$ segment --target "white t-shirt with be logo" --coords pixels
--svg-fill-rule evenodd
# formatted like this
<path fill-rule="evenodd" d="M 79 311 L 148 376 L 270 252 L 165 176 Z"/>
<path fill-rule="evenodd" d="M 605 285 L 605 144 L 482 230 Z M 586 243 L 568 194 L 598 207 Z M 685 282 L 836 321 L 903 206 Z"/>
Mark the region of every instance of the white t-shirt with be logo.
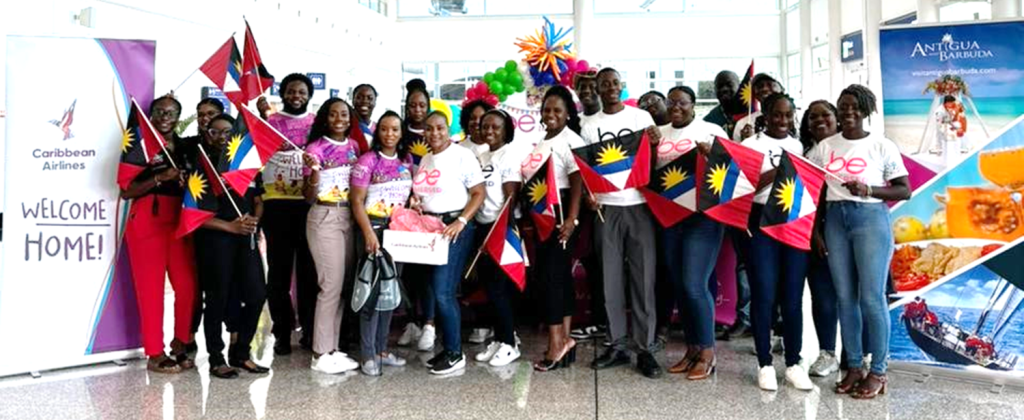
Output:
<path fill-rule="evenodd" d="M 727 135 L 721 127 L 715 124 L 696 119 L 685 127 L 676 128 L 669 124 L 659 127 L 662 137 L 657 149 L 657 157 L 656 168 L 660 168 L 693 149 L 699 143 L 711 143 L 716 136 L 728 139 Z"/>
<path fill-rule="evenodd" d="M 430 153 L 423 157 L 413 179 L 413 192 L 421 201 L 421 210 L 430 213 L 445 213 L 464 210 L 469 200 L 469 194 L 468 190 L 484 181 L 480 165 L 473 152 L 466 148 L 451 144 L 441 153 Z"/>
<path fill-rule="evenodd" d="M 873 187 L 886 186 L 889 181 L 909 175 L 903 162 L 902 157 L 895 143 L 880 134 L 870 134 L 863 139 L 849 140 L 843 137 L 841 132 L 820 142 L 806 154 L 808 159 L 844 181 L 857 181 Z M 883 201 L 875 198 L 864 198 L 852 195 L 847 188 L 843 187 L 841 182 L 828 175 L 826 179 L 828 187 L 826 201 L 855 201 L 869 203 L 877 203 Z"/>
<path fill-rule="evenodd" d="M 802 155 L 803 150 L 802 143 L 796 138 L 789 136 L 783 139 L 776 139 L 769 136 L 762 132 L 746 139 L 741 144 L 763 154 L 763 158 L 760 173 L 762 175 L 778 167 L 784 150 L 792 154 Z M 754 203 L 761 204 L 766 204 L 771 192 L 772 184 L 768 184 L 757 191 L 754 199 Z"/>

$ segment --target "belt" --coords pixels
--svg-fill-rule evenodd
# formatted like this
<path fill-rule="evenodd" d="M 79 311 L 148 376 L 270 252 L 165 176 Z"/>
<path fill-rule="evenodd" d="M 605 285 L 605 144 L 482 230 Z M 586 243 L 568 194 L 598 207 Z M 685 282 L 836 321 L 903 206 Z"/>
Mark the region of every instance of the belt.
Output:
<path fill-rule="evenodd" d="M 451 211 L 453 212 L 438 213 L 424 212 L 423 214 L 437 217 L 441 219 L 444 224 L 449 224 L 455 221 L 461 215 L 462 211 Z"/>
<path fill-rule="evenodd" d="M 349 207 L 349 203 L 347 202 L 336 202 L 336 203 L 320 201 L 318 200 L 315 204 L 319 206 L 332 207 Z"/>

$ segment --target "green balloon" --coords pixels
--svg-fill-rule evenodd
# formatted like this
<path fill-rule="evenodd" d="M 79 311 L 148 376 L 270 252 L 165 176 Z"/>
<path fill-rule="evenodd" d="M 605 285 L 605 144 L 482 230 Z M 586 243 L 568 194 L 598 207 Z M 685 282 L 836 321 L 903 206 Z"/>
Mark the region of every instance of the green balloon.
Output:
<path fill-rule="evenodd" d="M 517 93 L 520 93 L 525 91 L 525 86 L 521 83 L 515 87 Z"/>
<path fill-rule="evenodd" d="M 496 94 L 500 94 L 504 92 L 504 88 L 505 86 L 501 81 L 495 80 L 489 84 L 490 91 Z"/>
<path fill-rule="evenodd" d="M 505 90 L 506 95 L 511 95 L 517 92 L 517 88 L 515 85 L 507 84 L 506 83 Z"/>
<path fill-rule="evenodd" d="M 501 95 L 498 95 L 499 102 L 503 102 L 507 99 L 507 95 L 503 94 L 499 94 Z"/>
<path fill-rule="evenodd" d="M 483 80 L 484 78 L 485 83 L 489 85 L 494 79 L 496 75 L 492 72 L 487 72 L 484 76 Z"/>
<path fill-rule="evenodd" d="M 510 72 L 514 72 L 517 70 L 518 66 L 515 60 L 508 60 L 505 64 L 504 68 L 508 71 Z"/>
<path fill-rule="evenodd" d="M 497 80 L 503 82 L 507 80 L 507 70 L 504 69 L 506 68 L 497 68 L 494 73 Z"/>
<path fill-rule="evenodd" d="M 517 85 L 522 85 L 523 81 L 523 78 L 521 74 L 517 71 L 513 72 L 509 75 L 509 81 L 514 85 L 519 86 Z"/>

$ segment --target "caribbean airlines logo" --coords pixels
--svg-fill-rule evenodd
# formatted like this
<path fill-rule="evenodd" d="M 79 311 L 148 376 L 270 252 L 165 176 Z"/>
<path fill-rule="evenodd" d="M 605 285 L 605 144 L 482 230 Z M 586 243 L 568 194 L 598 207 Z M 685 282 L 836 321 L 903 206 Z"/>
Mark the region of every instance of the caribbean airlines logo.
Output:
<path fill-rule="evenodd" d="M 994 58 L 994 54 L 991 50 L 984 48 L 975 40 L 955 40 L 951 33 L 946 33 L 939 42 L 931 43 L 916 43 L 911 54 L 911 58 L 937 58 L 940 62 L 944 62 L 954 60 L 968 60 Z"/>
<path fill-rule="evenodd" d="M 71 130 L 71 126 L 73 122 L 73 118 L 77 99 L 75 99 L 70 106 L 70 107 L 65 110 L 62 117 L 58 120 L 52 120 L 49 122 L 59 128 L 64 133 L 63 140 L 68 140 L 73 137 Z"/>

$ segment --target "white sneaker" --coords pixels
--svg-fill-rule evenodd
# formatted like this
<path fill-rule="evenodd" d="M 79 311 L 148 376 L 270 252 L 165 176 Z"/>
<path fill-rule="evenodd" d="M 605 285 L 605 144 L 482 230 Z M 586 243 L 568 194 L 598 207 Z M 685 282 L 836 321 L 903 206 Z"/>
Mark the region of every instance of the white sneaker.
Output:
<path fill-rule="evenodd" d="M 468 339 L 469 343 L 480 344 L 485 343 L 489 339 L 494 337 L 494 333 L 492 329 L 484 328 L 474 328 Z"/>
<path fill-rule="evenodd" d="M 400 346 L 408 346 L 414 341 L 418 340 L 422 334 L 422 330 L 417 326 L 413 323 L 407 323 L 403 333 L 398 340 L 397 343 Z"/>
<path fill-rule="evenodd" d="M 812 376 L 821 377 L 826 377 L 838 370 L 839 364 L 834 354 L 828 351 L 822 350 L 817 359 L 811 366 L 808 373 Z"/>
<path fill-rule="evenodd" d="M 764 366 L 759 369 L 758 378 L 758 383 L 761 390 L 768 391 L 777 391 L 778 387 L 776 372 L 773 366 Z"/>
<path fill-rule="evenodd" d="M 331 374 L 338 374 L 356 369 L 360 367 L 358 363 L 350 358 L 344 353 L 335 351 L 327 354 L 322 355 L 318 358 L 314 357 L 311 362 L 311 369 L 319 372 Z"/>
<path fill-rule="evenodd" d="M 475 360 L 478 362 L 487 362 L 491 360 L 498 351 L 503 344 L 497 341 L 492 341 L 486 348 L 486 350 L 475 355 Z"/>
<path fill-rule="evenodd" d="M 795 389 L 806 391 L 812 390 L 814 386 L 804 368 L 798 364 L 789 367 L 786 369 L 785 374 L 786 381 L 790 383 Z"/>
<path fill-rule="evenodd" d="M 436 339 L 436 331 L 435 326 L 431 325 L 425 325 L 422 330 L 422 332 L 418 340 L 417 347 L 418 351 L 429 351 L 434 347 L 434 343 Z"/>
<path fill-rule="evenodd" d="M 521 354 L 517 347 L 513 347 L 507 344 L 502 343 L 497 351 L 488 363 L 492 366 L 497 367 L 505 366 L 519 358 Z"/>

